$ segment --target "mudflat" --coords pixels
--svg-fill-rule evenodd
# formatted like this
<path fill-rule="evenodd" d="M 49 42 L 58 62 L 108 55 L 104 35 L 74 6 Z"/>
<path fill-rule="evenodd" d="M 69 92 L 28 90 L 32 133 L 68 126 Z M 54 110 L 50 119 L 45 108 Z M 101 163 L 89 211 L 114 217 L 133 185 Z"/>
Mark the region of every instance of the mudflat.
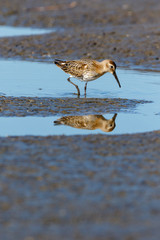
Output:
<path fill-rule="evenodd" d="M 130 0 L 126 2 L 125 0 L 120 1 L 116 0 L 114 2 L 102 0 L 89 2 L 89 0 L 75 1 L 65 0 L 55 1 L 49 0 L 45 1 L 38 1 L 24 0 L 23 3 L 19 0 L 0 2 L 0 24 L 36 27 L 43 28 L 54 28 L 57 30 L 53 33 L 36 36 L 13 38 L 6 38 L 0 39 L 0 57 L 17 57 L 32 60 L 32 59 L 48 61 L 47 53 L 50 53 L 53 58 L 59 57 L 71 59 L 78 58 L 113 59 L 117 62 L 118 66 L 151 69 L 159 70 L 160 64 L 160 47 L 159 40 L 160 34 L 159 30 L 160 20 L 159 15 L 160 5 L 158 0 L 148 0 L 139 2 Z"/>

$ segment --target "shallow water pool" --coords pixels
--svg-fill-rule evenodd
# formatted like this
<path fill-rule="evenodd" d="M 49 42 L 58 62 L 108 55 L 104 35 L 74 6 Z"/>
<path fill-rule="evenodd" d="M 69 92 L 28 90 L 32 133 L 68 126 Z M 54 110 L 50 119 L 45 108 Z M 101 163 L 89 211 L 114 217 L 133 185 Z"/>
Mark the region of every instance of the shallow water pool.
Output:
<path fill-rule="evenodd" d="M 89 134 L 99 134 L 114 135 L 118 134 L 139 133 L 146 132 L 156 130 L 160 130 L 160 116 L 145 116 L 141 114 L 132 113 L 118 113 L 115 121 L 116 125 L 112 132 L 105 132 L 100 129 L 90 130 L 82 129 L 78 129 L 70 126 L 62 125 L 55 125 L 54 122 L 60 117 L 4 117 L 0 117 L 0 126 L 1 124 L 0 136 L 6 137 L 7 136 L 17 136 L 32 135 L 36 136 L 59 135 L 75 135 L 80 134 L 84 135 Z M 113 114 L 105 114 L 102 116 L 108 119 L 112 118 Z"/>
<path fill-rule="evenodd" d="M 21 27 L 7 26 L 3 25 L 5 26 L 0 26 L 0 38 L 9 37 L 20 36 L 37 35 L 44 34 L 52 32 L 54 32 L 58 29 L 53 28 L 51 29 L 32 28 L 28 27 Z"/>
<path fill-rule="evenodd" d="M 87 98 L 122 98 L 152 101 L 152 103 L 140 104 L 137 107 L 135 111 L 128 111 L 128 113 L 118 113 L 116 120 L 116 126 L 112 131 L 104 134 L 114 134 L 133 133 L 151 131 L 160 129 L 160 80 L 159 73 L 137 71 L 122 69 L 118 69 L 117 74 L 122 86 L 121 90 L 118 86 L 116 81 L 112 75 L 108 73 L 96 80 L 88 83 Z M 66 98 L 75 97 L 76 88 L 66 81 L 68 75 L 63 72 L 63 71 L 53 64 L 19 61 L 0 60 L 0 69 L 1 73 L 0 84 L 0 89 L 1 95 L 18 97 L 22 96 L 43 97 Z M 46 117 L 8 117 L 10 118 L 2 117 L 0 119 L 1 130 L 0 133 L 1 136 L 14 135 L 55 135 L 64 134 L 68 135 L 77 134 L 104 133 L 101 129 L 93 130 L 86 130 L 64 125 L 58 126 L 54 126 L 53 121 L 54 121 L 63 116 L 59 115 L 60 116 Z M 79 85 L 82 94 L 81 97 L 83 98 L 84 85 L 85 84 L 75 79 L 72 80 Z M 108 119 L 113 116 L 111 114 L 107 114 L 104 108 L 104 117 Z"/>

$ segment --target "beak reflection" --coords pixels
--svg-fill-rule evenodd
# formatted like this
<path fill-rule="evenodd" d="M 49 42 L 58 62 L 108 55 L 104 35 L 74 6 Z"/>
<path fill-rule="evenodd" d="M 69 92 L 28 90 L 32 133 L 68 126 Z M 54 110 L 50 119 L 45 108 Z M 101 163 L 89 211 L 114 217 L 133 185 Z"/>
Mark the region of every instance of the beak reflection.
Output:
<path fill-rule="evenodd" d="M 121 85 L 117 76 L 116 72 L 113 72 L 113 74 L 120 88 L 121 88 Z"/>

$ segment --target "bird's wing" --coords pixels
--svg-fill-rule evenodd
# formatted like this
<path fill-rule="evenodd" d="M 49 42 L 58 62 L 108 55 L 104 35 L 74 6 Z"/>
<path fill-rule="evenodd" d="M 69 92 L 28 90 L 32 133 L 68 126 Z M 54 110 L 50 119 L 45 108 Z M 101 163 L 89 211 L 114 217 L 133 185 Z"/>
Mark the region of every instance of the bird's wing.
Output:
<path fill-rule="evenodd" d="M 60 65 L 61 69 L 67 73 L 69 73 L 71 75 L 79 77 L 82 77 L 84 72 L 86 71 L 87 67 L 87 63 L 80 61 L 76 61 L 76 60 L 74 61 L 68 61 L 62 62 L 64 63 Z"/>
<path fill-rule="evenodd" d="M 73 76 L 80 77 L 80 78 L 83 77 L 84 73 L 88 71 L 93 63 L 93 61 L 86 60 L 84 59 L 80 60 L 76 60 L 66 61 L 58 60 L 56 59 L 54 63 L 64 71 L 69 74 Z"/>

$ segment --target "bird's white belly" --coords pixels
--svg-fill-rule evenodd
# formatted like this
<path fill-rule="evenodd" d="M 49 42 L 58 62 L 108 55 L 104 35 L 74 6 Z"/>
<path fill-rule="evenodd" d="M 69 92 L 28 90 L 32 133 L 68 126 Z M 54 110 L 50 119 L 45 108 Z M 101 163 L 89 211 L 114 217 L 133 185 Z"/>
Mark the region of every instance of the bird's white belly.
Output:
<path fill-rule="evenodd" d="M 80 77 L 79 77 L 75 75 L 70 75 L 70 77 L 75 78 L 83 82 L 93 81 L 94 80 L 100 77 L 102 75 L 98 74 L 95 74 L 95 72 L 85 72 L 87 73 L 82 73 L 84 74 Z"/>
<path fill-rule="evenodd" d="M 83 77 L 82 81 L 86 81 L 86 82 L 95 80 L 96 79 L 101 76 L 99 74 L 95 74 L 88 72 L 84 74 Z"/>

